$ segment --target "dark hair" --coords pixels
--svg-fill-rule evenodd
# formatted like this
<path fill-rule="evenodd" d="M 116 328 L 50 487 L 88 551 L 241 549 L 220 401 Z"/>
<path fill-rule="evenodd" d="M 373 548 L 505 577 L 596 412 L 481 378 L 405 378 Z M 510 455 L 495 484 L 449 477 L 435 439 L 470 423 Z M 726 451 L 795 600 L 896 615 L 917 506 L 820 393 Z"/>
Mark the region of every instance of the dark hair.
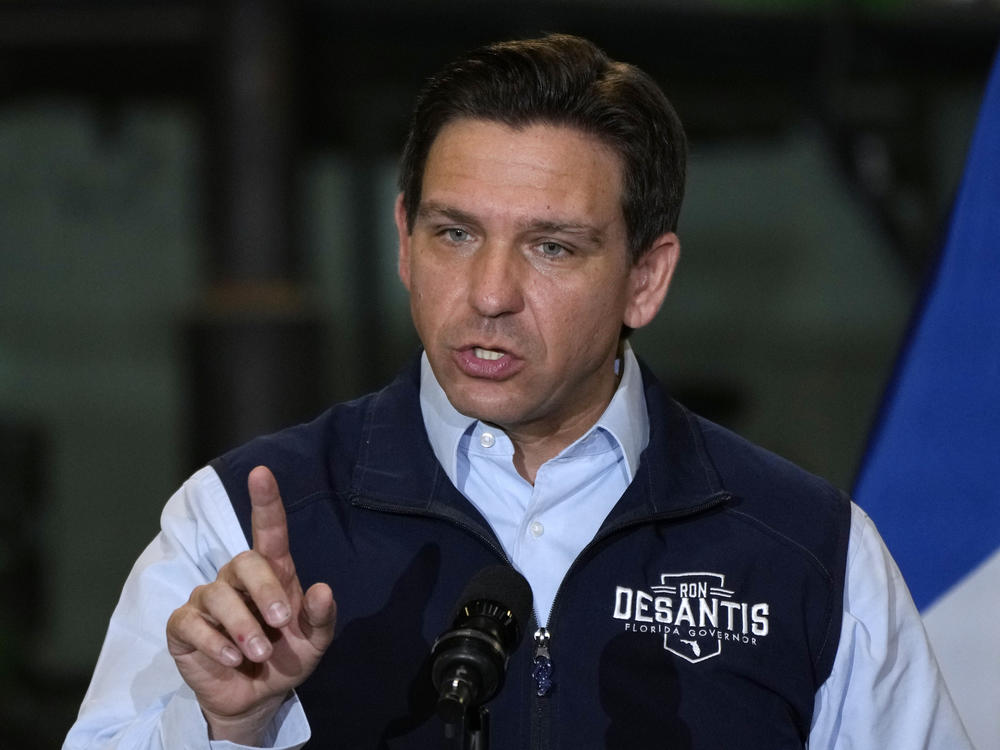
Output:
<path fill-rule="evenodd" d="M 612 60 L 600 49 L 586 39 L 556 33 L 539 39 L 504 42 L 482 47 L 454 61 L 429 80 L 418 97 L 402 158 L 399 182 L 409 230 L 413 227 L 420 201 L 424 169 L 431 145 L 443 126 L 456 119 L 467 118 L 495 121 L 517 128 L 537 123 L 570 126 L 592 135 L 613 148 L 623 162 L 622 210 L 628 234 L 629 252 L 634 263 L 662 233 L 676 229 L 684 191 L 686 140 L 681 122 L 661 89 L 646 73 L 631 65 Z"/>

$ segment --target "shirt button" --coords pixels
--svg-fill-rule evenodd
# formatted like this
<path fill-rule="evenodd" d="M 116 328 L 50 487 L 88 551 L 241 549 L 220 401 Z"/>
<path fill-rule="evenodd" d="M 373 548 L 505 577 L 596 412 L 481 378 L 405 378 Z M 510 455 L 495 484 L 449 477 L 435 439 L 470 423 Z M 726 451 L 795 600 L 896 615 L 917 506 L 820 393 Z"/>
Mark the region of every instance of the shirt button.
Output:
<path fill-rule="evenodd" d="M 537 538 L 543 535 L 544 531 L 544 527 L 542 523 L 538 521 L 535 521 L 530 524 L 529 530 L 532 535 Z"/>
<path fill-rule="evenodd" d="M 488 432 L 483 432 L 480 437 L 480 443 L 483 448 L 488 448 L 492 447 L 495 443 L 495 438 L 493 434 Z"/>

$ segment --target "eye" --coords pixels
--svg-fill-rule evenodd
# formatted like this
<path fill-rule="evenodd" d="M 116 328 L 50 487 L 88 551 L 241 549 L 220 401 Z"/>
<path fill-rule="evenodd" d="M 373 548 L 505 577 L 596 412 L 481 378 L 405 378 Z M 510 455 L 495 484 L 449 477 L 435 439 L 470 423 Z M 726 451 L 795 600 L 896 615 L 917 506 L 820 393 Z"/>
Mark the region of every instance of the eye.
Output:
<path fill-rule="evenodd" d="M 462 228 L 456 227 L 451 227 L 443 230 L 442 233 L 447 240 L 454 243 L 462 243 L 467 241 L 470 239 L 470 235 L 468 231 Z"/>
<path fill-rule="evenodd" d="M 547 258 L 556 258 L 570 253 L 569 252 L 566 247 L 556 242 L 550 241 L 540 242 L 537 247 L 542 255 Z"/>

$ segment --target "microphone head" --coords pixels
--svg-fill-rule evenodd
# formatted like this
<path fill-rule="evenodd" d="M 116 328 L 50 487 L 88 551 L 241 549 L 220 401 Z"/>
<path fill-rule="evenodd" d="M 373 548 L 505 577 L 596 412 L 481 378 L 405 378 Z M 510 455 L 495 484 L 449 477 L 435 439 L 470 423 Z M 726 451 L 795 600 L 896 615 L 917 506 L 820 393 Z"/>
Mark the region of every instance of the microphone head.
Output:
<path fill-rule="evenodd" d="M 503 684 L 507 661 L 521 639 L 521 628 L 529 619 L 532 607 L 532 595 L 530 586 L 524 577 L 508 565 L 498 565 L 480 570 L 469 582 L 458 601 L 450 630 L 441 635 L 433 645 L 431 679 L 439 693 L 438 712 L 447 724 L 458 724 L 471 708 L 484 704 L 494 696 Z"/>
<path fill-rule="evenodd" d="M 458 601 L 452 620 L 452 628 L 459 627 L 469 618 L 482 615 L 495 619 L 514 640 L 505 642 L 506 649 L 511 652 L 520 641 L 521 631 L 531 616 L 533 597 L 529 583 L 519 572 L 507 565 L 496 565 L 479 570 L 468 583 Z"/>

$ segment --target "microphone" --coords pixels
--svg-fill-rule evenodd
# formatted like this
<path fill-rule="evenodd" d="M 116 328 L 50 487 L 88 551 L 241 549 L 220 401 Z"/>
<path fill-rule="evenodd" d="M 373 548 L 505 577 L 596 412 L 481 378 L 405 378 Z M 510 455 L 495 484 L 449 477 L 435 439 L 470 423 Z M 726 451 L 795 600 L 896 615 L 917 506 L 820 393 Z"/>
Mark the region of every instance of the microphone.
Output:
<path fill-rule="evenodd" d="M 507 565 L 498 565 L 482 569 L 472 578 L 459 599 L 451 627 L 436 640 L 431 650 L 432 662 L 431 676 L 438 693 L 437 712 L 447 724 L 459 724 L 471 708 L 478 707 L 490 700 L 502 686 L 508 661 L 521 639 L 521 624 L 528 622 L 532 607 L 532 594 L 529 584 L 522 575 Z"/>

